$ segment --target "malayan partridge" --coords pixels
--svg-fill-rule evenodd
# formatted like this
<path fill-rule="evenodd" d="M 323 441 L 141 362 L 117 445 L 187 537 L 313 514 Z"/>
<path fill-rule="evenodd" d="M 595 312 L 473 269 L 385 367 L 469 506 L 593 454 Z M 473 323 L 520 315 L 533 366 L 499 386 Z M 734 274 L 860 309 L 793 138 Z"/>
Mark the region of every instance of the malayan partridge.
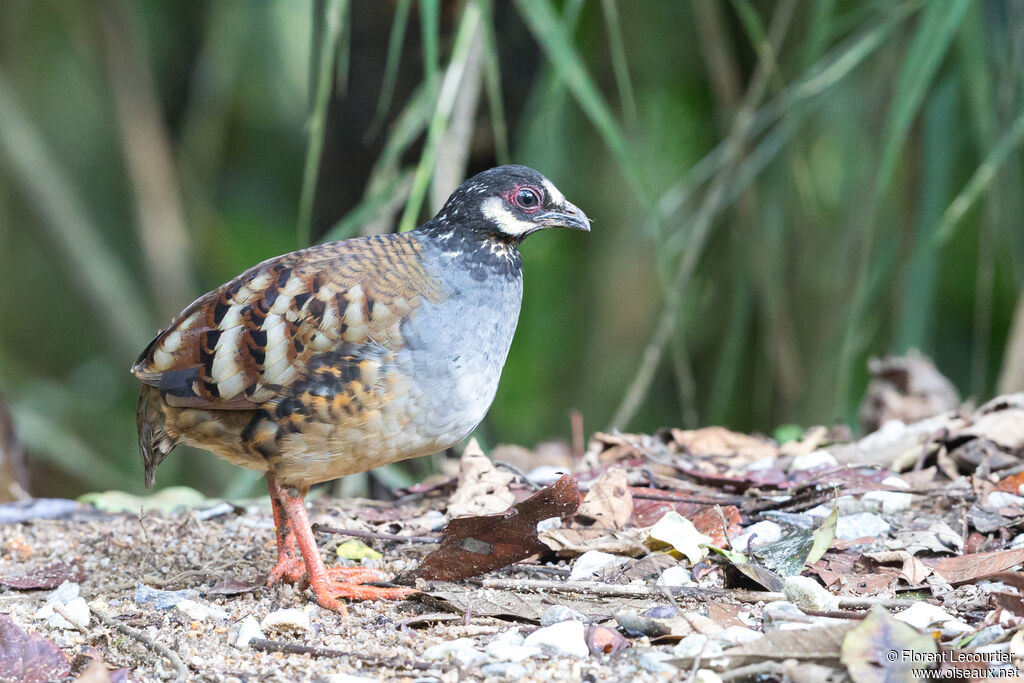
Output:
<path fill-rule="evenodd" d="M 137 414 L 139 439 L 147 486 L 152 487 L 156 468 L 178 443 L 196 446 L 243 467 L 265 471 L 277 529 L 278 559 L 267 583 L 285 580 L 308 585 L 321 606 L 344 612 L 340 599 L 404 598 L 410 589 L 363 585 L 384 579 L 377 570 L 325 566 L 309 525 L 304 498 L 311 485 L 397 461 L 435 453 L 461 442 L 479 424 L 492 402 L 516 326 L 522 299 L 521 259 L 516 246 L 530 233 L 555 226 L 589 231 L 589 220 L 548 180 L 534 169 L 510 164 L 480 173 L 458 188 L 435 217 L 414 231 L 327 243 L 267 260 L 192 303 L 147 346 L 131 370 L 142 383 Z"/>

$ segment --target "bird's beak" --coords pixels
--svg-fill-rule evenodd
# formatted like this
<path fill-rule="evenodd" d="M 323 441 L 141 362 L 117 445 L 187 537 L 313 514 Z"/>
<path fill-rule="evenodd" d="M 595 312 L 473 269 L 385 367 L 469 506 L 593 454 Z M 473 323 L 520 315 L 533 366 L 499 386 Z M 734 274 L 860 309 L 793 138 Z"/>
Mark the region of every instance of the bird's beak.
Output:
<path fill-rule="evenodd" d="M 534 221 L 545 227 L 562 227 L 589 232 L 590 230 L 590 221 L 583 211 L 571 203 L 566 201 L 563 209 L 559 211 L 548 211 L 537 216 Z"/>

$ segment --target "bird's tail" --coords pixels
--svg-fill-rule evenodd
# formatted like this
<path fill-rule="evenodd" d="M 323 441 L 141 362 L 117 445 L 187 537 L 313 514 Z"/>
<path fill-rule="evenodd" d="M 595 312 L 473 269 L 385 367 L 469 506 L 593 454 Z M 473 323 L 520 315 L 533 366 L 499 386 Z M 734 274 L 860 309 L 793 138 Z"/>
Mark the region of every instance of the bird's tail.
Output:
<path fill-rule="evenodd" d="M 142 385 L 137 408 L 137 422 L 140 452 L 145 471 L 145 482 L 148 490 L 154 486 L 156 468 L 177 444 L 178 439 L 167 434 L 165 404 L 159 390 L 154 386 Z"/>

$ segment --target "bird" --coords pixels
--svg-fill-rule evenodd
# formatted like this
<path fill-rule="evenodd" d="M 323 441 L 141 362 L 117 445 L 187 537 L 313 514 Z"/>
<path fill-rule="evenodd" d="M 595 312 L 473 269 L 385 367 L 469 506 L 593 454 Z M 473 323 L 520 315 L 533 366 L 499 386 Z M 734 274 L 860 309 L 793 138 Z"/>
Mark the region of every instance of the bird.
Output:
<path fill-rule="evenodd" d="M 398 461 L 439 452 L 464 441 L 482 420 L 492 403 L 517 324 L 523 293 L 520 243 L 530 234 L 555 227 L 590 232 L 590 219 L 538 171 L 522 165 L 503 165 L 472 176 L 455 190 L 434 217 L 414 230 L 324 243 L 265 260 L 191 303 L 145 347 L 130 371 L 141 383 L 137 412 L 138 437 L 147 488 L 153 488 L 156 468 L 179 443 L 197 447 L 239 466 L 265 472 L 276 531 L 278 561 L 268 574 L 268 586 L 284 581 L 308 588 L 322 608 L 345 613 L 345 600 L 402 599 L 415 592 L 408 588 L 376 585 L 385 580 L 381 571 L 359 567 L 326 567 L 310 527 L 304 499 L 312 485 Z"/>

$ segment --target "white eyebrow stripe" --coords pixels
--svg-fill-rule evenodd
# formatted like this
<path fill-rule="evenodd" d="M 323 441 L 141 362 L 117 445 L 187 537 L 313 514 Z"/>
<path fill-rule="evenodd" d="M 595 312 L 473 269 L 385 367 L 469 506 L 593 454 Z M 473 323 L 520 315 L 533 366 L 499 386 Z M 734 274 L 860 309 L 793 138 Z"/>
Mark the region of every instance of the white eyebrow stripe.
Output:
<path fill-rule="evenodd" d="M 503 200 L 497 197 L 492 197 L 483 201 L 481 205 L 481 213 L 499 227 L 502 232 L 511 236 L 521 235 L 535 230 L 537 226 L 531 222 L 523 220 L 513 214 L 506 206 Z"/>
<path fill-rule="evenodd" d="M 564 206 L 565 202 L 565 197 L 554 185 L 550 180 L 544 179 L 543 184 L 546 191 L 552 201 L 552 203 L 558 206 Z"/>

